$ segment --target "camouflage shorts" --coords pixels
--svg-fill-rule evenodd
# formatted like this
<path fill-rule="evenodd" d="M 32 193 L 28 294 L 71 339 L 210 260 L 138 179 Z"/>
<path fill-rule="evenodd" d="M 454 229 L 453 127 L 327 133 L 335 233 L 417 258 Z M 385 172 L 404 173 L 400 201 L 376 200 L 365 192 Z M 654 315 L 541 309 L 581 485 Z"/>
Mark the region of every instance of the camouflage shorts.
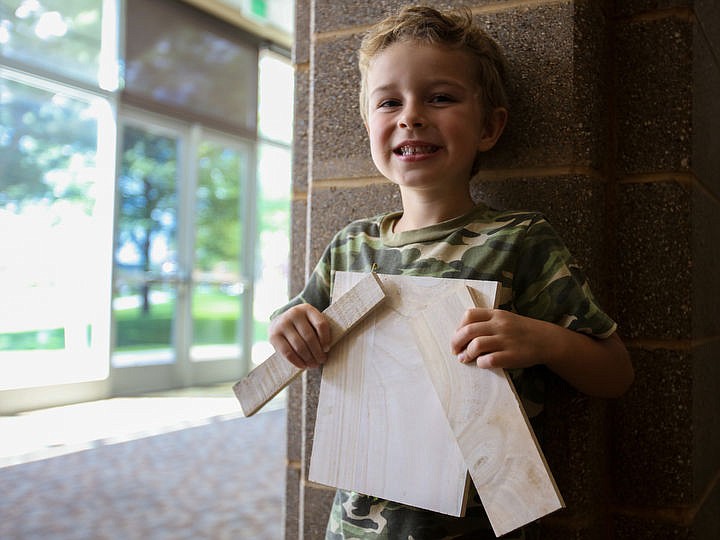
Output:
<path fill-rule="evenodd" d="M 485 513 L 474 490 L 466 515 L 460 518 L 428 511 L 360 494 L 338 490 L 335 496 L 327 528 L 325 540 L 371 539 L 376 540 L 442 540 L 446 539 L 469 540 L 492 540 L 496 538 Z M 530 533 L 533 527 L 524 527 L 501 537 L 516 540 L 530 540 L 536 536 Z"/>

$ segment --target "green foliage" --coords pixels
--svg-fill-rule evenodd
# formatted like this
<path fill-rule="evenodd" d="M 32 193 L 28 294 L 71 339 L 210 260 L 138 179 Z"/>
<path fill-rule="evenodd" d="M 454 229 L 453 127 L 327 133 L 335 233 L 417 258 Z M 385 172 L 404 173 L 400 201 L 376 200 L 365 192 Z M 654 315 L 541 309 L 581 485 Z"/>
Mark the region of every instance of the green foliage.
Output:
<path fill-rule="evenodd" d="M 173 241 L 176 224 L 177 200 L 176 182 L 178 161 L 176 141 L 171 137 L 149 135 L 145 130 L 127 125 L 123 133 L 123 152 L 121 164 L 121 173 L 118 180 L 120 203 L 120 217 L 118 223 L 118 245 L 133 243 L 141 257 L 141 264 L 144 271 L 151 270 L 150 250 L 152 246 L 153 236 L 162 232 Z"/>
<path fill-rule="evenodd" d="M 87 180 L 84 176 L 84 168 L 94 164 L 96 147 L 97 126 L 94 118 L 87 114 L 88 103 L 60 95 L 56 95 L 9 80 L 0 79 L 0 92 L 3 96 L 3 102 L 0 108 L 0 171 L 0 207 L 12 203 L 20 212 L 23 206 L 41 201 L 49 205 L 58 200 L 81 200 L 89 197 Z"/>
<path fill-rule="evenodd" d="M 64 330 L 60 328 L 37 331 L 29 331 L 0 334 L 0 351 L 37 350 L 60 350 L 65 347 Z"/>
<path fill-rule="evenodd" d="M 30 1 L 0 0 L 0 12 L 4 23 L 9 23 L 5 28 L 10 30 L 8 39 L 3 43 L 3 55 L 40 66 L 44 70 L 60 72 L 66 77 L 76 78 L 92 84 L 97 83 L 98 73 L 100 64 L 102 21 L 102 2 L 98 0 L 45 0 L 38 2 Z"/>
<path fill-rule="evenodd" d="M 241 189 L 243 185 L 241 174 L 245 167 L 245 157 L 242 153 L 205 141 L 199 148 L 198 186 L 196 193 L 196 266 L 203 271 L 211 271 L 222 265 L 224 271 L 239 273 L 240 253 L 242 238 L 242 202 Z"/>

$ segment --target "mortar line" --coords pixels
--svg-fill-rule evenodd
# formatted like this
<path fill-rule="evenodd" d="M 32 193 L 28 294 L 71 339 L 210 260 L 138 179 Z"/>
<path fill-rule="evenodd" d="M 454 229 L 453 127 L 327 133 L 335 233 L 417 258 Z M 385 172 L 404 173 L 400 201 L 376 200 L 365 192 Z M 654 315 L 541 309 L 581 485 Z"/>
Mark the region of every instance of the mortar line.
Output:
<path fill-rule="evenodd" d="M 623 340 L 627 347 L 631 348 L 640 349 L 651 351 L 666 349 L 664 350 L 686 351 L 713 343 L 720 340 L 720 336 L 713 336 L 711 337 L 696 339 L 678 339 L 672 340 L 650 339 L 639 338 L 637 339 L 625 339 Z"/>
<path fill-rule="evenodd" d="M 714 193 L 706 183 L 702 181 L 692 172 L 659 172 L 655 173 L 642 173 L 627 175 L 619 180 L 619 184 L 635 184 L 652 183 L 675 182 L 687 187 L 696 187 L 706 196 L 716 203 L 720 205 L 720 195 Z"/>
<path fill-rule="evenodd" d="M 508 180 L 523 178 L 534 179 L 552 176 L 586 176 L 596 180 L 603 180 L 604 178 L 600 172 L 589 167 L 579 166 L 562 167 L 503 169 L 482 171 L 473 178 L 472 182 L 488 182 Z M 391 182 L 381 176 L 365 176 L 367 177 L 333 178 L 317 179 L 312 182 L 313 189 L 323 190 L 336 188 L 361 187 L 369 185 L 387 184 Z"/>
<path fill-rule="evenodd" d="M 469 8 L 473 15 L 479 15 L 493 13 L 501 13 L 524 7 L 539 7 L 569 4 L 571 0 L 511 0 L 501 4 L 496 4 Z M 310 37 L 311 41 L 327 41 L 335 39 L 348 37 L 366 32 L 374 25 L 366 24 L 342 28 L 343 29 L 335 30 L 313 33 Z"/>
<path fill-rule="evenodd" d="M 689 526 L 693 524 L 697 516 L 700 511 L 710 498 L 713 492 L 720 484 L 720 468 L 708 483 L 700 496 L 694 503 L 682 504 L 675 506 L 634 506 L 632 505 L 623 507 L 616 505 L 611 505 L 611 511 L 613 514 L 633 517 L 639 517 L 643 519 L 664 522 L 684 526 Z"/>

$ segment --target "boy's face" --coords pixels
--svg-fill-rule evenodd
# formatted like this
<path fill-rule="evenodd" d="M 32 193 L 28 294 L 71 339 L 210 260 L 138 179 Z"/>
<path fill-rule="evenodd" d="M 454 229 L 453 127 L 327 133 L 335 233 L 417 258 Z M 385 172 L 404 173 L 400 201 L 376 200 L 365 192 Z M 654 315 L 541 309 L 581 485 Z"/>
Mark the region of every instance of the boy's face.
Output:
<path fill-rule="evenodd" d="M 480 89 L 474 79 L 471 55 L 466 52 L 408 42 L 397 42 L 372 59 L 367 72 L 368 113 L 366 126 L 370 140 L 372 158 L 379 171 L 390 180 L 406 188 L 438 190 L 461 189 L 466 193 L 473 163 L 478 151 L 488 151 L 494 144 L 496 137 L 489 137 L 485 126 L 485 116 L 480 103 Z"/>

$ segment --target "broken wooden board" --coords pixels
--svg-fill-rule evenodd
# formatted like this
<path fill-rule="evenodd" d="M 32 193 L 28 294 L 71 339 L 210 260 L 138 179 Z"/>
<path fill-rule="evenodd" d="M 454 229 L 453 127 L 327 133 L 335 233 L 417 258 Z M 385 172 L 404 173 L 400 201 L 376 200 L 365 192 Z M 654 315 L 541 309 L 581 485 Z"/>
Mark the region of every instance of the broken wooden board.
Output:
<path fill-rule="evenodd" d="M 303 371 L 286 360 L 279 353 L 274 353 L 233 386 L 233 390 L 240 403 L 245 416 L 251 416 L 267 403 Z M 354 287 L 341 296 L 323 312 L 328 319 L 330 325 L 331 347 L 335 344 L 349 331 L 375 308 L 386 297 L 376 273 L 363 274 Z"/>
<path fill-rule="evenodd" d="M 502 535 L 564 507 L 563 501 L 511 381 L 504 369 L 480 369 L 474 363 L 464 364 L 459 362 L 448 346 L 460 320 L 467 309 L 476 305 L 469 289 L 463 287 L 435 300 L 432 306 L 412 317 L 411 322 L 427 372 L 438 396 L 470 474 L 496 535 Z"/>
<path fill-rule="evenodd" d="M 467 467 L 445 415 L 445 411 L 427 374 L 410 322 L 416 313 L 430 307 L 450 292 L 471 284 L 488 307 L 493 307 L 499 284 L 493 282 L 379 274 L 388 298 L 383 305 L 357 326 L 354 332 L 335 347 L 323 369 L 309 474 L 309 481 L 353 491 L 455 516 L 464 515 L 469 485 Z M 344 293 L 361 278 L 363 274 L 336 272 L 333 295 Z"/>

